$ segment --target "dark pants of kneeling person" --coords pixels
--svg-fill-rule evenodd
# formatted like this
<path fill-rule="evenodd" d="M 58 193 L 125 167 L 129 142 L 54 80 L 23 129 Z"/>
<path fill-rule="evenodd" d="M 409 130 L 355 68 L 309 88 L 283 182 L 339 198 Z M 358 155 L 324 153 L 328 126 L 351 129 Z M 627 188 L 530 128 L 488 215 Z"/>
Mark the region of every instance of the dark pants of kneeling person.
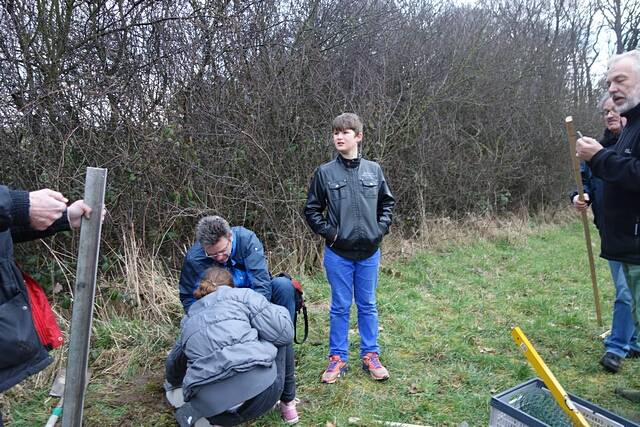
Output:
<path fill-rule="evenodd" d="M 279 348 L 275 361 L 276 377 L 272 384 L 261 392 L 247 400 L 238 408 L 232 411 L 227 411 L 211 416 L 207 416 L 207 420 L 212 424 L 217 424 L 225 426 L 234 426 L 259 417 L 270 410 L 278 400 L 289 402 L 295 398 L 295 379 L 293 371 L 295 365 L 291 364 L 290 369 L 286 369 L 287 355 L 293 356 L 293 348 L 291 344 Z M 181 426 L 192 426 L 197 419 L 206 414 L 211 407 L 220 404 L 216 398 L 220 393 L 207 393 L 207 386 L 203 386 L 198 392 L 198 396 L 194 398 L 176 411 L 176 418 Z M 229 395 L 245 391 L 227 389 Z M 209 399 L 209 405 L 206 404 Z"/>
<path fill-rule="evenodd" d="M 271 281 L 272 294 L 270 302 L 285 307 L 289 313 L 293 322 L 295 312 L 295 289 L 290 279 L 283 277 L 274 277 Z"/>
<path fill-rule="evenodd" d="M 272 409 L 276 402 L 279 400 L 286 402 L 292 401 L 295 397 L 295 386 L 294 365 L 293 348 L 291 343 L 289 345 L 278 348 L 277 356 L 275 360 L 277 372 L 275 381 L 266 389 L 254 397 L 246 401 L 236 411 L 228 411 L 206 418 L 210 423 L 225 426 L 233 426 L 238 425 L 260 416 Z"/>

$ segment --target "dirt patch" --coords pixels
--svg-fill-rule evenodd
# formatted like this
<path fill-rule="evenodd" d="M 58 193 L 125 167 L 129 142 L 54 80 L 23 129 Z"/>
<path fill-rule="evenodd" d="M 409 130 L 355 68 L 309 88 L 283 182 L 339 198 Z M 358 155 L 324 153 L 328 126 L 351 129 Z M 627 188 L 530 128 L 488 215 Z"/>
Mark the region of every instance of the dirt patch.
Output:
<path fill-rule="evenodd" d="M 164 373 L 162 369 L 141 373 L 128 381 L 119 379 L 104 382 L 101 387 L 88 393 L 87 400 L 90 404 L 85 408 L 88 422 L 92 419 L 100 420 L 100 424 L 104 426 L 105 415 L 112 420 L 106 425 L 123 427 L 134 426 L 174 426 L 173 409 L 165 399 L 163 386 L 164 378 Z"/>
<path fill-rule="evenodd" d="M 121 405 L 136 404 L 148 404 L 158 408 L 162 408 L 170 406 L 165 402 L 163 385 L 164 381 L 164 376 L 163 372 L 147 372 L 135 377 L 131 382 L 125 383 L 118 388 L 127 388 L 129 393 L 124 393 L 116 397 L 113 402 Z"/>

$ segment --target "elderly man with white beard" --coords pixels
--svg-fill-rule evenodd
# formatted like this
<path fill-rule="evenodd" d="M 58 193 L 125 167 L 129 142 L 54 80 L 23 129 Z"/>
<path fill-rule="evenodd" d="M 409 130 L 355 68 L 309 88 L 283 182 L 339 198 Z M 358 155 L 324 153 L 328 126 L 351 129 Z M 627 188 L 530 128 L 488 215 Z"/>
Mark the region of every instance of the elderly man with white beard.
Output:
<path fill-rule="evenodd" d="M 640 313 L 638 309 L 640 302 L 640 49 L 613 56 L 610 60 L 607 75 L 608 91 L 617 111 L 628 120 L 615 146 L 605 149 L 593 138 L 584 137 L 577 140 L 576 154 L 579 158 L 588 162 L 594 175 L 604 180 L 604 198 L 603 202 L 604 218 L 601 233 L 601 256 L 606 259 L 620 262 L 632 295 L 632 315 L 637 329 L 640 322 Z M 640 393 L 630 393 L 624 397 L 640 399 Z"/>
<path fill-rule="evenodd" d="M 610 335 L 604 341 L 605 352 L 600 360 L 600 364 L 607 372 L 616 373 L 621 369 L 624 359 L 640 358 L 640 347 L 638 343 L 631 308 L 631 295 L 620 262 L 609 260 L 608 262 L 615 289 L 615 301 L 614 301 Z M 594 222 L 600 234 L 604 216 L 603 207 L 604 181 L 593 175 L 590 168 L 586 162 L 581 162 L 580 168 L 585 194 L 585 201 L 581 202 L 578 198 L 578 191 L 571 193 L 570 198 L 575 209 L 579 211 L 586 210 L 590 206 L 593 212 Z M 605 149 L 614 147 L 627 120 L 615 110 L 615 103 L 607 92 L 599 104 L 605 126 L 604 136 L 598 141 Z"/>

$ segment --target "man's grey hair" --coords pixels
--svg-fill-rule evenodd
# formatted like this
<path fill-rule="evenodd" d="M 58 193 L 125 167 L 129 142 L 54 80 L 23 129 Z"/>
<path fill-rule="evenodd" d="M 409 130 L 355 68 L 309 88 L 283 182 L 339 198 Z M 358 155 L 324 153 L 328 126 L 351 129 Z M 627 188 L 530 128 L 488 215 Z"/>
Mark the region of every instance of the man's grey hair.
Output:
<path fill-rule="evenodd" d="M 635 73 L 640 78 L 640 49 L 635 49 L 630 51 L 615 55 L 610 58 L 608 62 L 608 68 L 610 68 L 616 63 L 626 58 L 631 59 Z"/>
<path fill-rule="evenodd" d="M 207 216 L 200 219 L 196 227 L 196 239 L 203 247 L 216 244 L 221 238 L 228 237 L 231 233 L 231 228 L 228 222 L 223 218 L 219 216 Z"/>
<path fill-rule="evenodd" d="M 604 104 L 605 104 L 607 100 L 611 99 L 610 93 L 606 92 L 600 97 L 600 99 L 598 103 L 598 107 L 600 111 L 601 112 L 602 112 L 604 108 Z"/>

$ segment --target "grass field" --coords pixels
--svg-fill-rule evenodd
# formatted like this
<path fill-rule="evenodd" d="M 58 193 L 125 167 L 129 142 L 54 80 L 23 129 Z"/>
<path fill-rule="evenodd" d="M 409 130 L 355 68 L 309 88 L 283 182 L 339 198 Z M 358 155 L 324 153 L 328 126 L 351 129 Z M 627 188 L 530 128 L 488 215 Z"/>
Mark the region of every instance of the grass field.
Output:
<path fill-rule="evenodd" d="M 467 243 L 440 244 L 437 249 L 383 263 L 378 292 L 382 359 L 393 375 L 387 382 L 375 383 L 361 370 L 358 361 L 358 339 L 355 310 L 352 314 L 349 373 L 332 386 L 319 383 L 320 374 L 326 365 L 329 288 L 321 275 L 303 280 L 311 317 L 309 340 L 296 348 L 300 426 L 345 426 L 349 417 L 360 417 L 367 426 L 377 420 L 389 420 L 428 425 L 457 425 L 465 421 L 472 426 L 488 425 L 490 396 L 535 376 L 511 338 L 510 328 L 519 324 L 563 385 L 569 391 L 623 416 L 640 419 L 640 407 L 613 395 L 615 387 L 640 387 L 640 360 L 627 360 L 618 375 L 605 374 L 597 363 L 604 350 L 598 336 L 610 325 L 613 289 L 605 261 L 598 259 L 597 264 L 605 328 L 597 327 L 581 224 L 575 221 L 567 225 L 536 227 L 526 232 L 511 232 L 489 239 L 467 239 Z M 92 350 L 93 375 L 87 396 L 85 423 L 90 426 L 175 426 L 161 391 L 164 358 L 177 331 L 177 315 L 165 323 L 114 315 L 95 322 Z M 7 394 L 3 400 L 10 413 L 9 425 L 21 426 L 43 425 L 54 402 L 46 397 L 55 368 Z M 250 425 L 271 427 L 280 423 L 275 411 Z"/>

